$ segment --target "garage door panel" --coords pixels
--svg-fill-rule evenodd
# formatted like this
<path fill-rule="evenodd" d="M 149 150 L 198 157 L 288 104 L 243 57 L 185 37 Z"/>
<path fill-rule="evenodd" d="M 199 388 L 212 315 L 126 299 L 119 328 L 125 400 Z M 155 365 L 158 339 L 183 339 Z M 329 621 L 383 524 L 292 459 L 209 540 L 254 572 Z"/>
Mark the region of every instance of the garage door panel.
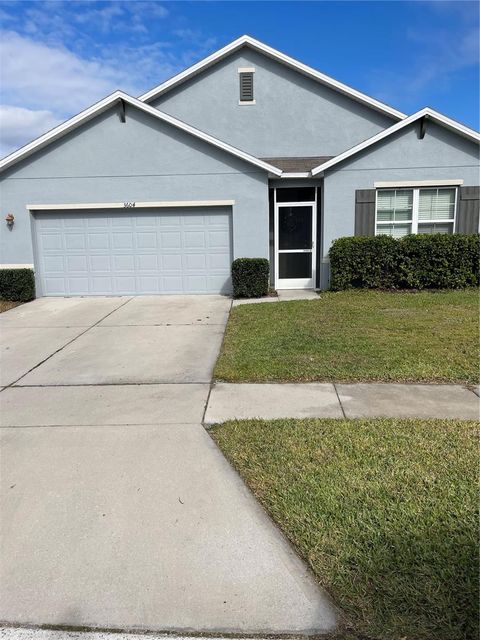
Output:
<path fill-rule="evenodd" d="M 61 257 L 51 258 L 51 260 L 57 260 L 57 268 L 50 267 L 50 258 L 45 259 L 45 267 L 47 271 L 58 271 L 62 273 L 66 271 L 70 273 L 80 273 L 87 274 L 88 272 L 87 257 L 83 255 L 66 255 L 65 260 Z"/>
<path fill-rule="evenodd" d="M 137 272 L 154 271 L 158 271 L 159 265 L 159 256 L 153 254 L 149 255 L 139 255 L 135 257 L 136 264 L 135 264 Z"/>
<path fill-rule="evenodd" d="M 65 270 L 65 262 L 63 256 L 49 256 L 45 258 L 45 265 L 47 270 L 51 273 L 56 273 L 63 274 Z"/>
<path fill-rule="evenodd" d="M 87 288 L 88 290 L 89 281 L 88 277 L 80 277 L 70 276 L 66 281 L 68 289 L 67 295 L 81 295 Z M 56 295 L 63 295 L 61 293 L 59 294 Z M 50 295 L 55 295 L 53 293 Z"/>
<path fill-rule="evenodd" d="M 202 254 L 189 254 L 184 257 L 184 262 L 186 270 L 191 270 L 195 271 L 200 270 L 204 270 L 207 265 L 207 260 L 206 255 Z"/>
<path fill-rule="evenodd" d="M 61 277 L 47 277 L 45 281 L 44 289 L 45 295 L 63 295 L 66 288 L 66 282 L 65 278 Z"/>
<path fill-rule="evenodd" d="M 65 248 L 70 250 L 74 250 L 76 249 L 81 250 L 85 250 L 86 246 L 86 237 L 84 234 L 71 232 L 72 231 L 68 231 L 64 234 L 65 244 Z"/>
<path fill-rule="evenodd" d="M 230 240 L 229 235 L 227 231 L 209 231 L 208 236 L 208 243 L 209 247 L 221 248 L 224 249 L 228 248 Z"/>
<path fill-rule="evenodd" d="M 135 290 L 136 286 L 136 280 L 135 276 L 122 276 L 118 275 L 113 277 L 114 292 L 119 294 L 127 293 L 133 290 Z"/>
<path fill-rule="evenodd" d="M 138 248 L 143 249 L 154 249 L 158 248 L 158 244 L 157 233 L 153 232 L 148 233 L 144 232 L 142 233 L 137 233 L 136 236 L 137 242 L 136 244 Z"/>
<path fill-rule="evenodd" d="M 41 248 L 46 251 L 53 250 L 62 250 L 63 248 L 62 235 L 59 233 L 43 233 L 41 240 Z"/>
<path fill-rule="evenodd" d="M 182 236 L 180 232 L 174 231 L 166 232 L 168 231 L 162 231 L 159 235 L 160 240 L 158 245 L 163 248 L 178 249 L 182 249 Z"/>
<path fill-rule="evenodd" d="M 113 211 L 40 213 L 35 216 L 36 252 L 35 262 L 41 291 L 44 295 L 89 295 L 185 293 L 230 293 L 231 239 L 231 216 L 228 208 L 199 213 L 190 209 L 179 211 L 117 212 Z"/>
<path fill-rule="evenodd" d="M 201 231 L 187 231 L 184 233 L 185 245 L 186 249 L 206 248 L 206 236 L 205 232 Z"/>

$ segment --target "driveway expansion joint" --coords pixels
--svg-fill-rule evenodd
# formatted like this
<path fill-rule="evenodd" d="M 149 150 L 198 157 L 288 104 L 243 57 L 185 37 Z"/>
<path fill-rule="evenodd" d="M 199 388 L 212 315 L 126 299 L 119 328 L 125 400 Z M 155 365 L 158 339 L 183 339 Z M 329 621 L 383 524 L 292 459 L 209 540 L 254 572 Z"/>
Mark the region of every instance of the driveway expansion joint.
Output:
<path fill-rule="evenodd" d="M 344 408 L 340 398 L 336 384 L 334 383 L 333 385 L 335 390 L 342 413 L 344 418 L 346 418 L 346 416 Z"/>

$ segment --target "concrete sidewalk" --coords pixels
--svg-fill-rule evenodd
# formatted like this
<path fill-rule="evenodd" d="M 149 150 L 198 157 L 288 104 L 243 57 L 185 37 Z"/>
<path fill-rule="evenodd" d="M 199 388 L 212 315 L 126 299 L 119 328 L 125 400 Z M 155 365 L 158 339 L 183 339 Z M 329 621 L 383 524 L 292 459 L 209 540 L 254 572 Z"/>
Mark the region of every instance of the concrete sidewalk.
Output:
<path fill-rule="evenodd" d="M 281 302 L 296 300 L 319 300 L 319 294 L 314 290 L 299 290 L 291 289 L 289 290 L 278 290 L 276 296 L 272 296 L 257 298 L 244 298 L 234 299 L 232 305 L 233 307 L 250 304 Z"/>
<path fill-rule="evenodd" d="M 350 418 L 375 417 L 479 419 L 480 403 L 478 388 L 474 390 L 458 385 L 394 384 L 363 383 L 356 384 L 306 383 L 249 383 L 243 384 L 217 383 L 211 390 L 204 423 L 210 425 L 232 419 L 262 418 L 266 419 L 287 418 Z"/>
<path fill-rule="evenodd" d="M 101 631 L 79 631 L 51 629 L 45 629 L 21 627 L 0 627 L 0 640 L 205 640 L 205 636 L 186 635 L 179 635 L 151 633 L 140 633 Z M 236 640 L 231 636 L 225 637 L 219 636 L 215 636 L 215 640 Z M 241 636 L 241 640 L 264 640 L 260 637 L 256 636 L 252 638 Z"/>

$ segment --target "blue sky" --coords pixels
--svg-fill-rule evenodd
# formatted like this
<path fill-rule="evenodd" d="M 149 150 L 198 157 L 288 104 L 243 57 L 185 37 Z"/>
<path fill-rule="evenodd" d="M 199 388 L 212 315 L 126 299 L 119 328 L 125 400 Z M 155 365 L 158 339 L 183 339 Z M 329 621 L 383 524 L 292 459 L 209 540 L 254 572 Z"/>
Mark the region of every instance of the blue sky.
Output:
<path fill-rule="evenodd" d="M 424 106 L 430 106 L 474 128 L 479 128 L 479 4 L 475 2 L 452 1 L 380 2 L 179 2 L 133 1 L 22 1 L 0 1 L 0 68 L 1 72 L 0 137 L 0 155 L 5 155 L 118 88 L 138 95 L 241 35 L 246 33 L 406 113 L 411 113 Z"/>

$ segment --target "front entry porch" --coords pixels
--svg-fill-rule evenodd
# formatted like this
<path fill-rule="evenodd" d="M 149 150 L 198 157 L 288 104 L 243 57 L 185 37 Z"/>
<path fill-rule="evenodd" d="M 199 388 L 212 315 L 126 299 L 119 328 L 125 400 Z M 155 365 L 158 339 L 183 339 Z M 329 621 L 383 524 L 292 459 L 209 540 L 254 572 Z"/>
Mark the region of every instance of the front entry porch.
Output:
<path fill-rule="evenodd" d="M 291 290 L 300 291 L 311 291 L 318 288 L 318 274 L 320 243 L 319 206 L 320 188 L 316 185 L 303 186 L 283 185 L 279 187 L 275 185 L 270 190 L 270 246 L 271 284 L 278 292 Z"/>

